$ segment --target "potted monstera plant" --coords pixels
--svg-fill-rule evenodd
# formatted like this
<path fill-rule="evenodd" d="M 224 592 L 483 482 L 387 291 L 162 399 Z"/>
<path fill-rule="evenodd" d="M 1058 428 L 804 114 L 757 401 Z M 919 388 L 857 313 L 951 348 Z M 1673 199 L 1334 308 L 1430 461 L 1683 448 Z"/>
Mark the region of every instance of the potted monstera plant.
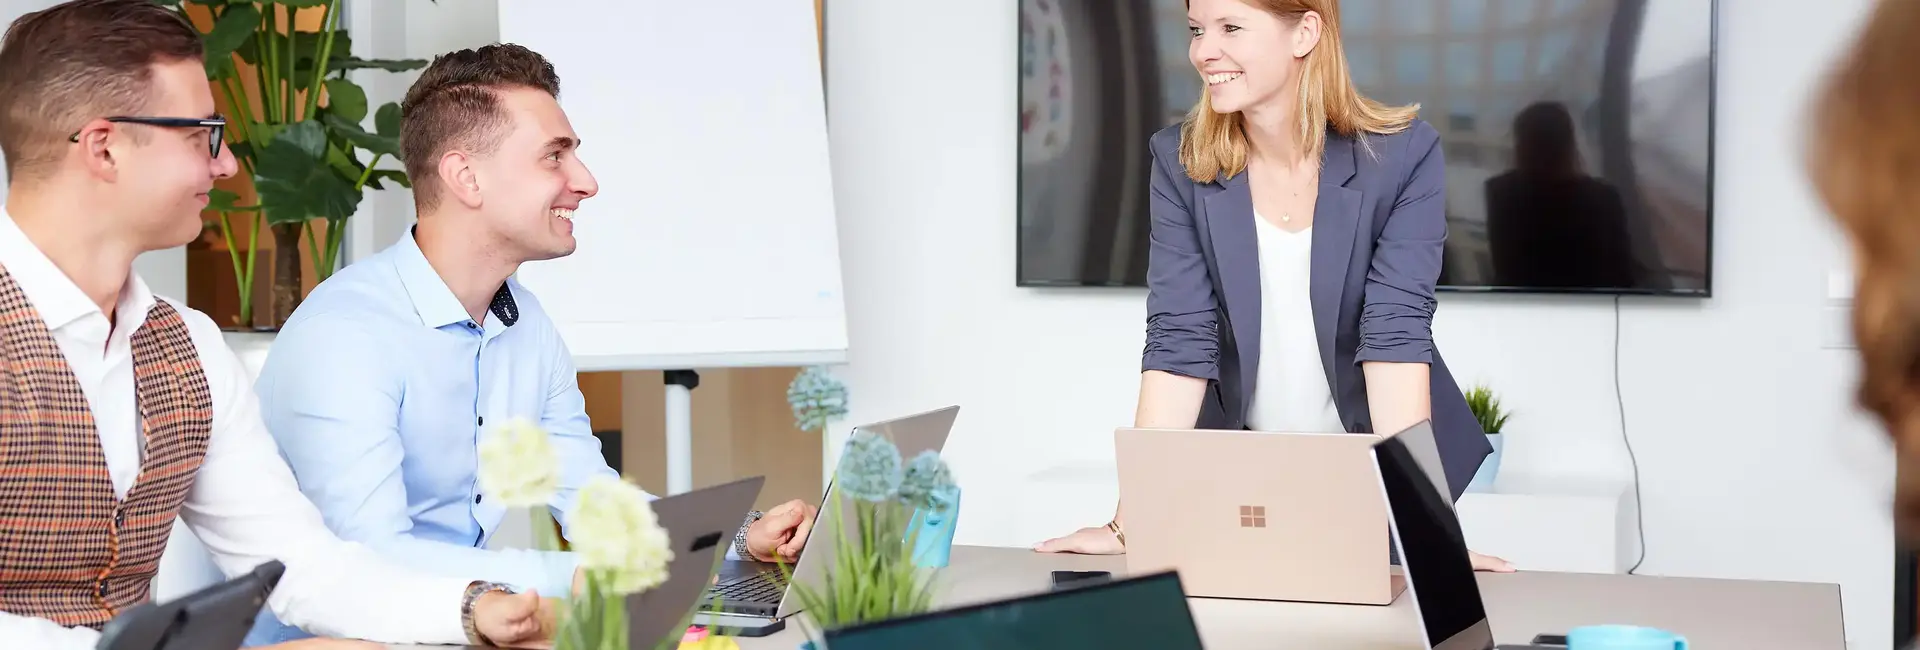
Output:
<path fill-rule="evenodd" d="M 347 76 L 355 70 L 409 71 L 425 67 L 425 60 L 369 60 L 352 56 L 351 37 L 341 25 L 342 0 L 154 0 L 179 10 L 202 31 L 207 74 L 229 124 L 224 133 L 244 177 L 237 191 L 215 190 L 208 209 L 218 217 L 218 230 L 231 260 L 239 294 L 239 315 L 225 326 L 231 331 L 272 331 L 285 322 L 303 295 L 303 267 L 309 263 L 320 281 L 338 268 L 346 220 L 355 213 L 365 190 L 410 185 L 404 171 L 398 167 L 400 111 L 397 102 L 371 107 L 366 91 Z M 257 318 L 253 299 L 261 231 L 267 230 L 273 244 L 270 303 L 263 319 Z M 304 242 L 308 256 L 299 253 Z"/>

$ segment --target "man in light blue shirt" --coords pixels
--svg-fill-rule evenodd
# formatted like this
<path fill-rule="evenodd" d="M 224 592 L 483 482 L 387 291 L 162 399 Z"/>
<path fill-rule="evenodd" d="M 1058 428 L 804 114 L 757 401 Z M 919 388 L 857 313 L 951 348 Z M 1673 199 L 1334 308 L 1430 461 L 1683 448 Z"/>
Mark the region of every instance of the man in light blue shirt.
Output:
<path fill-rule="evenodd" d="M 419 215 L 416 227 L 389 249 L 342 270 L 316 288 L 281 329 L 257 384 L 263 416 L 302 487 L 336 533 L 414 567 L 560 596 L 572 593 L 579 573 L 571 553 L 484 549 L 507 510 L 476 486 L 477 441 L 489 426 L 524 417 L 549 431 L 562 461 L 558 493 L 549 505 L 566 534 L 579 489 L 595 476 L 614 475 L 592 433 L 569 351 L 539 301 L 511 276 L 522 262 L 562 257 L 573 252 L 572 211 L 598 191 L 595 179 L 574 154 L 579 142 L 557 102 L 558 81 L 544 57 L 516 45 L 495 45 L 436 58 L 406 96 L 401 137 Z M 812 524 L 815 507 L 797 500 L 745 518 L 730 557 L 796 559 Z M 267 643 L 303 635 L 264 614 L 248 643 Z"/>

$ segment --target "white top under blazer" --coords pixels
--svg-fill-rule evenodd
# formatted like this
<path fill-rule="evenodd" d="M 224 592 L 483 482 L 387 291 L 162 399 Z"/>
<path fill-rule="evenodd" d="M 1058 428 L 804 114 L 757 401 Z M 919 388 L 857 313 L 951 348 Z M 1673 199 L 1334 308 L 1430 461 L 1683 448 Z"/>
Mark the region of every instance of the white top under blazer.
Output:
<path fill-rule="evenodd" d="M 1256 431 L 1326 433 L 1345 431 L 1335 407 L 1317 341 L 1310 298 L 1312 227 L 1291 233 L 1269 223 L 1256 212 L 1254 217 L 1258 242 L 1261 296 L 1260 354 L 1247 419 L 1248 428 Z"/>

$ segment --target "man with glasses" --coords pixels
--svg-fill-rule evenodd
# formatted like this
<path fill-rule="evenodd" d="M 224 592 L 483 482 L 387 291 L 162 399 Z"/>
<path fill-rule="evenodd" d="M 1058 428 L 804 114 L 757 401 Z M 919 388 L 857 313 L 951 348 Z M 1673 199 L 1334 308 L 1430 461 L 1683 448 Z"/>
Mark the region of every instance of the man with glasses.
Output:
<path fill-rule="evenodd" d="M 93 649 L 105 622 L 150 598 L 149 587 L 176 515 L 203 541 L 224 573 L 237 575 L 271 559 L 287 568 L 266 605 L 279 617 L 323 636 L 405 643 L 543 645 L 552 611 L 534 592 L 516 595 L 489 582 L 415 573 L 334 536 L 299 488 L 263 425 L 247 374 L 207 316 L 151 293 L 131 265 L 141 252 L 182 246 L 197 237 L 213 183 L 236 172 L 203 68 L 200 36 L 178 13 L 147 0 L 74 0 L 16 20 L 0 43 L 0 143 L 10 188 L 0 225 L 0 521 L 0 645 L 47 650 Z M 318 640 L 304 648 L 346 643 Z"/>

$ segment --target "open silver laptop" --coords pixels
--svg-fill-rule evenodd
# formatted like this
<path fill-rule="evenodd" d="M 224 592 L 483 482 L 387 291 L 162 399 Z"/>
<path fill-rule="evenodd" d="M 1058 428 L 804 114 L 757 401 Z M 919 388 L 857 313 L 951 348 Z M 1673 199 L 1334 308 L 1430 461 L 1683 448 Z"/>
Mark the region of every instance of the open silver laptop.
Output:
<path fill-rule="evenodd" d="M 727 561 L 720 573 L 719 580 L 707 597 L 710 602 L 718 595 L 717 609 L 712 603 L 704 603 L 695 623 L 723 628 L 738 636 L 755 636 L 778 629 L 786 618 L 800 611 L 802 605 L 777 564 L 742 559 Z M 868 431 L 885 437 L 894 443 L 905 461 L 926 450 L 942 451 L 956 419 L 959 406 L 949 406 L 931 411 L 855 427 L 855 431 Z M 823 588 L 834 558 L 837 536 L 815 527 L 797 563 L 791 567 L 792 579 L 817 590 Z M 830 509 L 839 506 L 831 477 L 815 520 L 816 525 L 829 519 Z"/>
<path fill-rule="evenodd" d="M 1462 529 L 1451 501 L 1430 424 L 1424 421 L 1407 430 L 1380 438 L 1372 450 L 1388 509 L 1395 545 L 1400 549 L 1402 566 L 1408 582 L 1406 593 L 1420 617 L 1423 650 L 1546 650 L 1557 646 L 1525 645 L 1496 645 Z"/>
<path fill-rule="evenodd" d="M 651 504 L 662 527 L 666 529 L 674 555 L 669 564 L 667 581 L 657 587 L 629 596 L 626 603 L 629 617 L 629 643 L 632 650 L 651 650 L 686 621 L 687 614 L 710 583 L 717 563 L 730 545 L 740 519 L 739 513 L 751 508 L 764 483 L 764 477 L 755 477 L 657 499 Z"/>

